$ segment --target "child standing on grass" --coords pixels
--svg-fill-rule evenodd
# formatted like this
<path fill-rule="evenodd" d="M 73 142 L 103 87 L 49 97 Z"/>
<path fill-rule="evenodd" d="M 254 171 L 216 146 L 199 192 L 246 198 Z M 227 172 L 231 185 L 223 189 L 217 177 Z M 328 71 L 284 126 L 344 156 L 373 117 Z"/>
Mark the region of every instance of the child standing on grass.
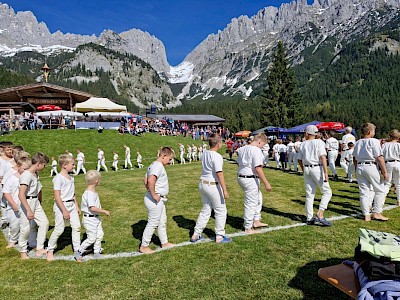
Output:
<path fill-rule="evenodd" d="M 217 151 L 221 149 L 222 145 L 222 138 L 217 134 L 212 133 L 209 138 L 209 142 L 210 150 L 206 150 L 203 154 L 202 159 L 202 174 L 199 183 L 199 189 L 202 200 L 203 207 L 199 215 L 194 229 L 194 233 L 190 240 L 193 243 L 203 239 L 202 232 L 208 223 L 212 210 L 214 210 L 215 220 L 216 243 L 227 243 L 232 241 L 231 238 L 225 237 L 225 227 L 227 215 L 226 200 L 229 196 L 227 191 L 224 177 L 222 169 L 223 163 L 223 158 Z"/>
<path fill-rule="evenodd" d="M 104 214 L 109 217 L 110 215 L 110 211 L 102 209 L 99 197 L 96 188 L 100 183 L 101 175 L 99 171 L 89 170 L 85 176 L 87 187 L 82 196 L 81 209 L 83 216 L 83 224 L 86 230 L 87 239 L 83 241 L 79 248 L 74 254 L 74 258 L 79 262 L 83 262 L 83 253 L 90 245 L 94 244 L 94 257 L 97 258 L 101 257 L 101 244 L 104 234 L 102 227 L 102 222 L 99 215 Z"/>
<path fill-rule="evenodd" d="M 49 239 L 47 250 L 47 260 L 50 261 L 54 260 L 54 249 L 56 248 L 58 239 L 64 231 L 65 227 L 65 222 L 70 222 L 72 233 L 72 240 L 73 250 L 77 251 L 80 244 L 80 219 L 79 221 L 80 210 L 75 195 L 74 178 L 70 174 L 75 166 L 75 161 L 69 154 L 64 154 L 59 157 L 59 164 L 61 168 L 60 173 L 55 176 L 53 180 L 54 190 L 53 188 L 55 201 L 54 204 L 53 209 L 55 216 L 55 225 L 54 230 Z"/>
<path fill-rule="evenodd" d="M 128 165 L 129 165 L 131 170 L 133 170 L 133 168 L 131 160 L 131 153 L 130 146 L 129 148 L 126 144 L 124 145 L 125 151 L 125 160 L 124 165 L 125 169 L 128 169 Z"/>
<path fill-rule="evenodd" d="M 117 151 L 113 151 L 113 161 L 112 166 L 114 169 L 114 171 L 118 171 L 118 159 L 119 157 L 117 153 L 115 152 Z"/>
<path fill-rule="evenodd" d="M 348 145 L 348 149 L 345 154 L 345 159 L 348 165 L 348 179 L 350 183 L 353 182 L 353 175 L 355 171 L 354 166 L 353 158 L 354 144 L 353 142 L 349 142 Z"/>
<path fill-rule="evenodd" d="M 13 144 L 10 142 L 0 142 L 0 181 L 2 181 L 3 177 L 8 170 L 12 168 L 14 162 L 13 155 Z M 2 186 L 0 186 L 0 194 L 1 204 L 0 202 L 2 216 L 1 221 L 1 228 L 5 228 L 8 226 L 7 219 L 7 204 L 2 198 Z"/>
<path fill-rule="evenodd" d="M 331 226 L 330 222 L 324 218 L 324 213 L 332 196 L 332 191 L 328 181 L 327 154 L 325 144 L 322 140 L 317 138 L 318 128 L 314 125 L 309 125 L 306 127 L 305 136 L 306 140 L 301 145 L 299 151 L 299 163 L 303 171 L 304 179 L 304 183 L 306 194 L 305 209 L 306 207 L 306 221 L 307 225 L 312 225 Z M 318 212 L 314 218 L 313 204 L 317 187 L 319 188 L 322 194 Z"/>
<path fill-rule="evenodd" d="M 378 170 L 377 165 L 378 165 L 384 181 L 388 181 L 388 175 L 379 140 L 374 138 L 375 134 L 375 125 L 371 123 L 365 123 L 361 125 L 362 138 L 356 142 L 353 153 L 354 159 L 354 163 L 356 170 L 357 178 L 360 194 L 360 203 L 363 216 L 365 221 L 371 221 L 371 206 L 373 210 L 373 218 L 380 221 L 386 221 L 389 219 L 383 216 L 382 212 L 385 201 L 386 193 L 385 187 Z M 372 185 L 373 190 L 370 189 Z"/>
<path fill-rule="evenodd" d="M 184 155 L 185 151 L 185 147 L 182 143 L 178 143 L 179 147 L 180 157 L 180 164 L 185 164 L 185 160 Z"/>
<path fill-rule="evenodd" d="M 31 161 L 32 165 L 22 173 L 19 179 L 20 188 L 18 196 L 21 202 L 20 227 L 20 233 L 18 241 L 20 249 L 21 259 L 29 259 L 27 252 L 27 245 L 32 223 L 30 221 L 34 220 L 38 227 L 36 251 L 36 256 L 39 257 L 45 255 L 47 251 L 44 248 L 44 243 L 46 239 L 46 235 L 48 230 L 49 222 L 41 204 L 42 198 L 41 184 L 38 177 L 38 173 L 44 169 L 49 160 L 47 156 L 39 152 L 32 157 Z"/>
<path fill-rule="evenodd" d="M 271 191 L 271 186 L 266 178 L 262 168 L 263 167 L 264 157 L 261 149 L 267 141 L 267 138 L 264 133 L 260 133 L 255 136 L 253 141 L 249 144 L 242 147 L 238 150 L 238 182 L 241 188 L 244 192 L 244 225 L 245 233 L 251 234 L 257 232 L 253 229 L 268 226 L 267 224 L 261 222 L 262 198 L 262 194 L 260 190 L 260 180 L 263 184 L 267 192 Z"/>
<path fill-rule="evenodd" d="M 138 168 L 143 168 L 144 166 L 142 163 L 142 156 L 138 150 L 137 152 L 137 160 Z"/>
<path fill-rule="evenodd" d="M 31 159 L 27 156 L 22 156 L 17 158 L 16 159 L 16 165 L 12 169 L 12 175 L 5 177 L 4 175 L 3 196 L 7 202 L 7 220 L 9 224 L 10 235 L 9 242 L 6 248 L 14 248 L 18 240 L 20 229 L 20 215 L 21 203 L 18 196 L 19 190 L 19 179 L 21 174 L 31 166 Z"/>
<path fill-rule="evenodd" d="M 383 155 L 386 165 L 388 176 L 387 182 L 385 180 L 386 194 L 389 193 L 392 182 L 394 183 L 396 189 L 397 201 L 397 205 L 400 205 L 400 145 L 399 141 L 400 137 L 400 133 L 397 129 L 389 131 L 389 137 L 388 141 L 384 144 L 382 149 Z"/>
<path fill-rule="evenodd" d="M 144 198 L 144 202 L 148 212 L 148 221 L 145 229 L 143 233 L 142 241 L 139 250 L 141 253 L 150 254 L 154 252 L 149 246 L 153 234 L 156 228 L 158 228 L 158 235 L 161 242 L 161 247 L 164 248 L 174 246 L 174 244 L 169 243 L 166 230 L 166 226 L 167 220 L 165 203 L 168 199 L 166 197 L 169 191 L 168 179 L 165 167 L 174 156 L 173 148 L 167 147 L 163 147 L 160 151 L 158 158 L 149 167 L 144 180 L 145 185 L 148 190 Z"/>
<path fill-rule="evenodd" d="M 54 174 L 56 175 L 58 174 L 57 167 L 58 164 L 54 157 L 51 157 L 51 167 L 50 176 L 51 178 Z"/>
<path fill-rule="evenodd" d="M 98 160 L 97 171 L 100 171 L 101 167 L 107 172 L 108 172 L 108 169 L 105 163 L 105 159 L 104 152 L 99 146 L 98 148 L 98 155 L 97 153 Z"/>
<path fill-rule="evenodd" d="M 79 149 L 77 149 L 77 167 L 76 174 L 77 176 L 80 172 L 82 170 L 84 174 L 86 174 L 86 170 L 84 165 L 85 163 L 85 156 L 83 152 Z"/>

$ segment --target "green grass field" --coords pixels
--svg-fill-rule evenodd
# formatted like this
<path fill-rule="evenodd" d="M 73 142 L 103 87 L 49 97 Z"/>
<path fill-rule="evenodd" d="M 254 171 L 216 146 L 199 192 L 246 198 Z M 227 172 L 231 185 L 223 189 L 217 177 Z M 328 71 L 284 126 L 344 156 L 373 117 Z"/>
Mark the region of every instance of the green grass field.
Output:
<path fill-rule="evenodd" d="M 224 245 L 205 243 L 184 246 L 137 257 L 100 260 L 91 260 L 81 264 L 63 260 L 51 262 L 35 259 L 22 262 L 16 249 L 5 250 L 6 241 L 0 238 L 0 294 L 3 299 L 243 299 L 349 299 L 346 295 L 318 278 L 317 272 L 319 268 L 339 263 L 346 259 L 352 259 L 360 227 L 399 234 L 399 216 L 400 209 L 396 208 L 385 213 L 390 218 L 389 222 L 366 222 L 352 217 L 333 222 L 333 227 L 301 226 L 254 235 L 234 237 L 232 243 Z M 76 148 L 81 148 L 87 159 L 86 169 L 95 169 L 97 146 L 102 147 L 109 162 L 112 157 L 111 151 L 116 150 L 123 157 L 125 143 L 131 147 L 133 164 L 136 158 L 136 151 L 141 150 L 146 168 L 153 161 L 160 146 L 172 146 L 178 153 L 178 141 L 186 144 L 194 141 L 180 137 L 166 137 L 151 133 L 141 137 L 119 135 L 114 131 L 106 131 L 102 134 L 88 130 L 49 130 L 16 132 L 1 138 L 24 146 L 28 152 L 43 151 L 50 157 L 58 155 L 68 149 L 76 155 Z M 147 212 L 143 203 L 145 191 L 142 180 L 147 168 L 102 173 L 102 182 L 98 190 L 103 207 L 111 211 L 111 218 L 103 218 L 104 238 L 103 249 L 106 254 L 137 251 L 147 218 Z M 197 162 L 184 165 L 167 166 L 170 188 L 167 206 L 168 223 L 167 228 L 170 242 L 177 243 L 188 241 L 201 207 L 197 185 L 201 170 L 201 163 Z M 264 169 L 273 189 L 271 193 L 264 192 L 262 219 L 271 227 L 282 226 L 305 222 L 303 177 L 272 169 Z M 227 233 L 234 233 L 242 231 L 243 195 L 236 181 L 236 165 L 227 161 L 223 165 L 230 197 L 227 201 L 228 212 Z M 331 182 L 333 196 L 325 217 L 355 214 L 359 212 L 358 189 L 356 185 L 340 181 Z M 47 166 L 40 176 L 43 187 L 43 207 L 50 221 L 50 226 L 54 225 L 52 185 Z M 55 255 L 72 255 L 70 233 L 67 227 Z M 74 179 L 79 202 L 85 187 L 83 174 Z M 214 222 L 212 218 L 204 234 L 209 237 L 214 236 Z M 390 205 L 396 204 L 395 197 L 392 193 L 385 202 Z M 154 238 L 154 249 L 158 247 L 158 239 Z M 111 168 L 111 162 L 106 164 Z M 317 199 L 315 209 L 319 203 Z"/>

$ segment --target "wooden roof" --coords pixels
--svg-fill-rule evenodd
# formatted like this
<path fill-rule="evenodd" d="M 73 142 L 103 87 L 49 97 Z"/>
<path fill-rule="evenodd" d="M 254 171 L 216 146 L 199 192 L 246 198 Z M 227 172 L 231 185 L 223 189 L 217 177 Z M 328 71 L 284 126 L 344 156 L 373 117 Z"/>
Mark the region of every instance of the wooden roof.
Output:
<path fill-rule="evenodd" d="M 37 83 L 26 85 L 8 88 L 0 90 L 0 105 L 5 102 L 27 102 L 37 106 L 43 104 L 53 104 L 67 106 L 75 105 L 77 103 L 83 102 L 93 96 L 93 95 L 83 92 L 63 87 L 48 83 L 40 82 L 42 83 Z"/>

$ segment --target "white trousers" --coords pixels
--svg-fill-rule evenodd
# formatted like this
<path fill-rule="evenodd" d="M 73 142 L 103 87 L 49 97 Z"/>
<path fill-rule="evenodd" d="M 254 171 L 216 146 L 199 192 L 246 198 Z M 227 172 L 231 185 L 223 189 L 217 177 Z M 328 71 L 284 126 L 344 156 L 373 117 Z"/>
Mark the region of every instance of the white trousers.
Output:
<path fill-rule="evenodd" d="M 343 170 L 347 173 L 348 173 L 348 163 L 345 159 L 347 149 L 346 151 L 342 151 L 340 160 L 340 164 Z"/>
<path fill-rule="evenodd" d="M 103 167 L 103 168 L 107 173 L 108 171 L 108 169 L 106 165 L 105 164 L 105 160 L 104 158 L 100 160 L 98 160 L 97 171 L 100 171 L 100 168 Z"/>
<path fill-rule="evenodd" d="M 261 220 L 262 200 L 262 194 L 260 190 L 260 184 L 258 178 L 244 178 L 238 177 L 238 182 L 241 188 L 244 192 L 244 229 L 251 229 L 253 226 L 253 221 Z"/>
<path fill-rule="evenodd" d="M 55 166 L 51 168 L 50 176 L 57 175 L 58 174 L 57 167 L 58 166 Z"/>
<path fill-rule="evenodd" d="M 181 164 L 185 164 L 184 152 L 180 152 L 180 162 Z"/>
<path fill-rule="evenodd" d="M 397 201 L 399 202 L 400 200 L 400 162 L 395 161 L 397 162 L 388 162 L 386 163 L 386 167 L 388 175 L 388 179 L 385 183 L 386 193 L 387 195 L 389 193 L 392 182 L 393 182 L 396 188 Z"/>
<path fill-rule="evenodd" d="M 192 160 L 191 156 L 192 157 L 191 153 L 188 152 L 187 154 L 187 158 L 189 161 L 190 163 Z"/>
<path fill-rule="evenodd" d="M 375 213 L 382 213 L 386 195 L 386 189 L 380 175 L 376 165 L 365 165 L 359 164 L 357 167 L 357 180 L 359 188 L 360 194 L 360 203 L 363 216 L 369 216 L 372 208 Z"/>
<path fill-rule="evenodd" d="M 264 166 L 269 166 L 269 155 L 268 151 L 262 151 L 264 157 L 264 161 L 263 162 Z"/>
<path fill-rule="evenodd" d="M 337 159 L 338 155 L 338 150 L 331 150 L 327 152 L 328 160 L 328 165 L 331 170 L 333 176 L 337 175 L 335 163 Z M 347 171 L 346 172 L 347 174 Z"/>
<path fill-rule="evenodd" d="M 78 161 L 77 163 L 77 167 L 76 174 L 79 174 L 81 170 L 82 170 L 84 174 L 86 174 L 86 170 L 84 166 L 83 161 Z"/>
<path fill-rule="evenodd" d="M 72 236 L 72 240 L 73 250 L 77 251 L 80 245 L 80 221 L 78 212 L 74 202 L 72 201 L 70 202 L 64 202 L 65 207 L 70 214 L 69 222 L 72 230 L 71 234 Z M 52 251 L 56 248 L 58 239 L 64 231 L 65 227 L 65 223 L 69 220 L 64 219 L 62 212 L 56 203 L 54 203 L 53 209 L 55 216 L 55 225 L 54 230 L 49 239 L 47 250 Z"/>
<path fill-rule="evenodd" d="M 83 253 L 89 246 L 93 244 L 94 253 L 101 253 L 101 244 L 104 234 L 100 217 L 87 217 L 83 216 L 83 224 L 86 230 L 87 237 L 82 243 L 80 246 L 78 252 Z"/>
<path fill-rule="evenodd" d="M 129 164 L 130 168 L 133 168 L 130 156 L 128 156 L 125 158 L 124 167 L 127 168 Z"/>
<path fill-rule="evenodd" d="M 314 214 L 313 207 L 315 195 L 317 187 L 319 188 L 322 194 L 321 201 L 320 200 L 319 210 L 326 210 L 329 202 L 332 196 L 332 191 L 330 187 L 329 182 L 324 182 L 324 174 L 322 166 L 318 166 L 316 167 L 304 167 L 304 183 L 306 194 L 306 198 L 305 205 L 307 222 L 308 221 L 312 220 Z"/>
<path fill-rule="evenodd" d="M 27 199 L 29 205 L 31 209 L 34 214 L 34 222 L 38 225 L 37 242 L 36 249 L 40 250 L 44 248 L 44 244 L 49 225 L 49 222 L 45 213 L 38 199 L 34 198 L 35 199 Z M 26 209 L 21 205 L 20 224 L 20 232 L 18 242 L 20 248 L 20 252 L 27 252 L 27 247 L 28 239 L 30 234 L 32 222 L 28 221 Z"/>
<path fill-rule="evenodd" d="M 294 162 L 294 171 L 297 172 L 298 170 L 298 163 L 299 153 L 297 152 L 295 153 Z"/>
<path fill-rule="evenodd" d="M 18 242 L 18 240 L 20 229 L 20 211 L 15 212 L 11 207 L 8 207 L 7 210 L 6 214 L 7 216 L 7 220 L 9 224 L 9 232 L 10 236 L 9 238 L 9 242 L 16 243 Z"/>
<path fill-rule="evenodd" d="M 296 154 L 295 152 L 289 152 L 288 159 L 288 169 L 291 170 L 291 166 L 294 165 L 294 162 Z"/>
<path fill-rule="evenodd" d="M 153 199 L 149 193 L 146 193 L 144 199 L 144 203 L 148 211 L 148 220 L 147 224 L 143 233 L 142 241 L 141 245 L 145 247 L 149 246 L 152 237 L 156 228 L 158 229 L 158 236 L 160 240 L 161 244 L 168 243 L 168 239 L 166 229 L 166 225 L 167 221 L 165 203 L 161 200 L 158 202 Z"/>
<path fill-rule="evenodd" d="M 278 152 L 275 152 L 274 157 L 276 163 L 276 167 L 278 168 L 281 167 L 280 160 L 280 156 Z"/>
<path fill-rule="evenodd" d="M 225 227 L 227 216 L 227 210 L 226 205 L 221 186 L 219 184 L 215 185 L 205 184 L 201 182 L 199 184 L 199 189 L 203 205 L 203 206 L 198 217 L 194 231 L 199 236 L 203 231 L 207 224 L 211 215 L 212 210 L 214 210 L 215 222 L 215 232 L 217 236 L 225 236 Z"/>
<path fill-rule="evenodd" d="M 348 173 L 348 179 L 352 181 L 353 179 L 353 175 L 355 171 L 354 164 L 351 160 L 348 165 L 348 170 L 347 175 Z"/>
<path fill-rule="evenodd" d="M 116 172 L 117 170 L 118 172 L 118 160 L 114 161 L 113 160 L 112 166 Z"/>

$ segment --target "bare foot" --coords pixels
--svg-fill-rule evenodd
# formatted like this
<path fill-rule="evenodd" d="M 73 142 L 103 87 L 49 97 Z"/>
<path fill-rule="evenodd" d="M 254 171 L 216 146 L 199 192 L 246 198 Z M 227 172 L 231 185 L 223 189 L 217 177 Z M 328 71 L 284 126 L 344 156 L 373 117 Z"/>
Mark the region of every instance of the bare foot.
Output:
<path fill-rule="evenodd" d="M 386 221 L 390 219 L 384 216 L 380 213 L 376 213 L 374 214 L 373 215 L 373 219 L 375 220 L 382 221 Z"/>
<path fill-rule="evenodd" d="M 43 249 L 38 249 L 36 252 L 36 257 L 41 257 L 47 254 L 47 250 Z"/>
<path fill-rule="evenodd" d="M 247 234 L 255 234 L 260 232 L 255 230 L 251 228 L 249 229 L 245 229 L 244 233 L 245 232 Z"/>
<path fill-rule="evenodd" d="M 151 254 L 155 252 L 155 251 L 149 248 L 150 247 L 140 246 L 139 251 L 141 253 L 147 254 Z"/>
<path fill-rule="evenodd" d="M 161 246 L 164 250 L 166 248 L 170 248 L 174 246 L 175 246 L 175 244 L 167 242 L 167 243 L 162 244 Z"/>
<path fill-rule="evenodd" d="M 269 224 L 263 223 L 259 220 L 254 220 L 253 223 L 253 228 L 267 227 L 268 225 Z"/>
<path fill-rule="evenodd" d="M 54 255 L 53 251 L 48 251 L 46 256 L 46 260 L 49 261 L 53 261 L 54 259 Z"/>
<path fill-rule="evenodd" d="M 364 218 L 364 220 L 368 222 L 371 221 L 371 217 L 369 215 L 365 215 Z"/>
<path fill-rule="evenodd" d="M 16 244 L 12 242 L 10 242 L 6 247 L 6 249 L 10 249 L 15 247 Z"/>
<path fill-rule="evenodd" d="M 22 260 L 26 260 L 30 259 L 30 258 L 26 252 L 22 252 L 21 251 L 20 256 Z"/>

